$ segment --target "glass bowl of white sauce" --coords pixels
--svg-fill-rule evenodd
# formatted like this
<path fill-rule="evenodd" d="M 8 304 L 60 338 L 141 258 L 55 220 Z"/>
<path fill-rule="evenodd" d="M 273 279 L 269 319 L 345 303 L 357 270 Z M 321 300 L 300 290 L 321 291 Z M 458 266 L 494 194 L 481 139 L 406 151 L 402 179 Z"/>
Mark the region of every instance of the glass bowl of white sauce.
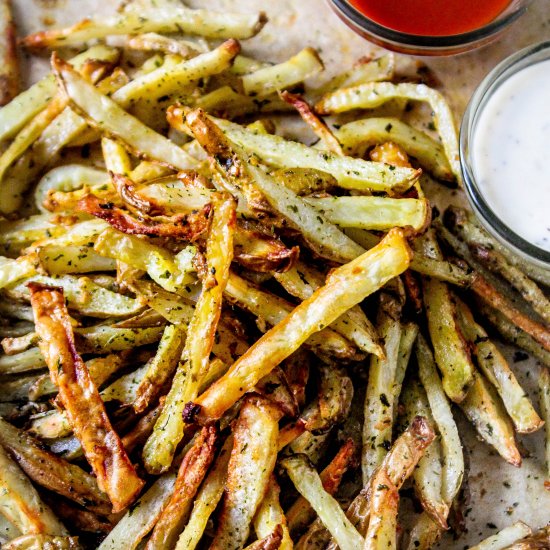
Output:
<path fill-rule="evenodd" d="M 464 183 L 471 206 L 487 230 L 502 243 L 529 261 L 550 270 L 550 40 L 524 49 L 501 62 L 483 81 L 474 93 L 463 118 L 460 134 L 460 153 Z"/>

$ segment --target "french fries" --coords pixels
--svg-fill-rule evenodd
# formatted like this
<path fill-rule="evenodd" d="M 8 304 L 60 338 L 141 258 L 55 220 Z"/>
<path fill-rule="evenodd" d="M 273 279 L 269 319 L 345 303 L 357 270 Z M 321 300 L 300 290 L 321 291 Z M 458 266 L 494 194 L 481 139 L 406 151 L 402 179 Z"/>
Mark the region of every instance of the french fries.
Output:
<path fill-rule="evenodd" d="M 67 532 L 65 528 L 52 512 L 42 501 L 36 490 L 26 476 L 1 446 L 0 448 L 0 503 L 3 515 L 16 527 L 23 533 L 32 534 L 42 534 L 58 536 L 65 536 Z"/>
<path fill-rule="evenodd" d="M 45 287 L 33 282 L 30 287 L 32 303 L 37 331 L 42 338 L 40 346 L 49 368 L 52 380 L 58 387 L 62 401 L 75 431 L 79 436 L 88 459 L 93 465 L 98 481 L 99 487 L 109 495 L 115 511 L 121 511 L 132 502 L 136 494 L 142 489 L 143 481 L 138 477 L 106 415 L 103 404 L 84 364 L 75 349 L 74 336 L 61 290 Z M 111 465 L 106 469 L 105 464 Z"/>
<path fill-rule="evenodd" d="M 397 519 L 404 482 L 410 477 L 423 512 L 407 521 L 405 548 L 429 550 L 453 524 L 467 467 L 452 402 L 459 406 L 481 437 L 516 467 L 522 461 L 514 433 L 529 434 L 548 422 L 548 369 L 529 369 L 539 384 L 540 418 L 481 319 L 549 365 L 547 274 L 525 265 L 488 236 L 471 215 L 451 205 L 440 219 L 429 175 L 443 183 L 460 183 L 456 137 L 450 108 L 440 93 L 425 85 L 404 83 L 392 55 L 362 60 L 319 86 L 324 63 L 311 46 L 276 64 L 254 58 L 244 40 L 262 30 L 266 16 L 189 9 L 178 0 L 128 0 L 113 17 L 92 17 L 67 28 L 36 33 L 21 41 L 30 50 L 53 49 L 51 74 L 0 109 L 0 211 L 0 352 L 0 543 L 7 548 L 194 549 L 396 549 L 402 531 Z M 519 549 L 548 546 L 548 529 L 533 533 L 519 522 L 478 547 Z M 98 44 L 65 62 L 56 51 L 93 40 Z M 320 138 L 312 147 L 296 140 L 303 130 Z M 408 101 L 426 102 L 432 111 L 408 110 Z M 440 142 L 420 130 L 439 130 Z M 379 307 L 376 327 L 369 321 Z"/>
<path fill-rule="evenodd" d="M 473 547 L 472 550 L 496 550 L 506 548 L 523 539 L 532 534 L 531 528 L 523 522 L 519 521 L 503 529 L 496 534 L 486 539 Z"/>

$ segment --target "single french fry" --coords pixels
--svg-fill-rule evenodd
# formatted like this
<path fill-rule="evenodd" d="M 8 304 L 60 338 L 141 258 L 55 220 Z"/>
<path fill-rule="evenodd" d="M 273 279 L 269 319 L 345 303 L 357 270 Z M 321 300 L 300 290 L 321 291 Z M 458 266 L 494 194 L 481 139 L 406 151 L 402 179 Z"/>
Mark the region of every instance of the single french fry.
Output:
<path fill-rule="evenodd" d="M 406 269 L 411 257 L 402 232 L 396 229 L 391 231 L 379 245 L 353 261 L 337 269 L 328 277 L 326 284 L 296 308 L 280 323 L 268 332 L 258 341 L 231 367 L 229 371 L 195 401 L 201 420 L 218 418 L 261 378 L 297 349 L 312 334 L 323 328 L 375 290 Z"/>
<path fill-rule="evenodd" d="M 458 493 L 462 484 L 465 469 L 464 458 L 460 436 L 451 409 L 450 404 L 443 388 L 442 382 L 438 374 L 434 358 L 423 336 L 419 334 L 416 341 L 415 349 L 420 379 L 425 390 L 433 417 L 441 437 L 440 443 L 444 461 L 442 471 L 442 495 L 446 503 L 450 505 Z"/>
<path fill-rule="evenodd" d="M 231 550 L 242 548 L 248 537 L 251 522 L 266 492 L 275 463 L 277 454 L 278 426 L 279 413 L 266 401 L 255 398 L 249 398 L 242 407 L 234 431 L 234 443 L 228 467 L 226 489 L 218 522 L 218 527 L 211 545 L 211 550 Z"/>
<path fill-rule="evenodd" d="M 160 9 L 154 8 L 134 13 L 129 12 L 108 17 L 99 17 L 85 19 L 70 27 L 39 32 L 28 36 L 23 39 L 23 45 L 28 48 L 35 49 L 63 47 L 77 45 L 88 40 L 113 35 L 135 34 L 139 32 L 186 33 L 197 34 L 210 38 L 248 38 L 260 31 L 266 21 L 265 14 L 243 15 L 225 12 L 221 13 L 204 10 L 192 10 L 178 4 L 167 9 Z"/>
<path fill-rule="evenodd" d="M 59 389 L 60 396 L 70 420 L 97 477 L 99 487 L 109 495 L 115 511 L 121 511 L 132 502 L 143 485 L 143 481 L 139 478 L 105 412 L 105 408 L 96 388 L 80 356 L 76 351 L 73 330 L 70 323 L 62 291 L 32 283 L 30 288 L 36 328 L 41 338 L 40 346 L 49 368 L 52 379 Z"/>
<path fill-rule="evenodd" d="M 460 405 L 464 413 L 477 430 L 480 435 L 488 444 L 493 446 L 504 459 L 511 464 L 518 467 L 521 465 L 522 459 L 515 440 L 513 426 L 511 421 L 496 391 L 479 372 L 474 372 L 474 381 L 466 397 Z"/>
<path fill-rule="evenodd" d="M 501 530 L 497 533 L 470 548 L 470 550 L 501 550 L 508 547 L 532 534 L 532 531 L 530 527 L 521 521 L 519 521 Z"/>
<path fill-rule="evenodd" d="M 384 342 L 385 352 L 385 357 L 381 359 L 375 356 L 371 357 L 366 395 L 364 405 L 364 421 L 362 434 L 363 448 L 361 457 L 363 480 L 364 486 L 379 466 L 391 444 L 394 414 L 394 403 L 393 390 L 399 355 L 399 349 L 402 333 L 402 326 L 399 320 L 401 313 L 402 304 L 395 298 L 389 294 L 383 292 L 380 296 L 380 303 L 377 320 L 377 330 Z"/>

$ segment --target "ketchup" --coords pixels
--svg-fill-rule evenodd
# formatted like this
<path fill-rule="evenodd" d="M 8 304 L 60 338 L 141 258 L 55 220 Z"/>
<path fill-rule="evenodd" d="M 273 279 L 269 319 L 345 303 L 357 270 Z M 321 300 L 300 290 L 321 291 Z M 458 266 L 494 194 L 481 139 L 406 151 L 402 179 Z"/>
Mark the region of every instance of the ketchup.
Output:
<path fill-rule="evenodd" d="M 460 34 L 482 27 L 493 20 L 509 5 L 511 0 L 349 0 L 351 5 L 370 19 L 381 25 L 397 31 L 409 34 L 428 36 L 440 36 Z"/>

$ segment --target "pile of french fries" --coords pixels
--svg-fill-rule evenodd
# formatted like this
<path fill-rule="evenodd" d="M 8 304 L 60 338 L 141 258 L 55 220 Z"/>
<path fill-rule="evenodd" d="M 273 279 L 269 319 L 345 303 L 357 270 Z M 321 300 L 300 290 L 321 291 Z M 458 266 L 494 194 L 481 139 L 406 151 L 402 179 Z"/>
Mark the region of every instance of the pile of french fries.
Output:
<path fill-rule="evenodd" d="M 424 192 L 429 177 L 449 186 L 460 185 L 457 139 L 451 111 L 440 92 L 421 83 L 398 80 L 392 55 L 364 60 L 323 84 L 305 85 L 323 72 L 323 63 L 311 47 L 276 65 L 240 54 L 240 42 L 260 32 L 266 17 L 188 9 L 177 0 L 132 0 L 110 18 L 89 18 L 67 29 L 42 31 L 22 39 L 23 46 L 35 52 L 51 50 L 51 73 L 0 109 L 0 319 L 0 539 L 5 550 L 95 548 L 102 550 L 275 549 L 428 549 L 454 524 L 468 479 L 456 417 L 462 413 L 483 440 L 511 464 L 521 466 L 522 456 L 515 435 L 534 433 L 550 421 L 550 275 L 525 264 L 492 239 L 468 212 L 453 206 L 439 217 Z M 493 337 L 497 333 L 539 360 L 540 404 L 531 402 Z M 550 528 L 535 532 L 519 521 L 474 548 L 550 548 Z M 428 102 L 437 139 L 405 121 L 409 104 Z M 279 135 L 281 116 L 298 120 L 317 141 L 311 145 Z M 412 487 L 422 513 L 398 516 L 401 487 Z M 546 430 L 546 458 L 550 466 L 550 439 Z"/>

